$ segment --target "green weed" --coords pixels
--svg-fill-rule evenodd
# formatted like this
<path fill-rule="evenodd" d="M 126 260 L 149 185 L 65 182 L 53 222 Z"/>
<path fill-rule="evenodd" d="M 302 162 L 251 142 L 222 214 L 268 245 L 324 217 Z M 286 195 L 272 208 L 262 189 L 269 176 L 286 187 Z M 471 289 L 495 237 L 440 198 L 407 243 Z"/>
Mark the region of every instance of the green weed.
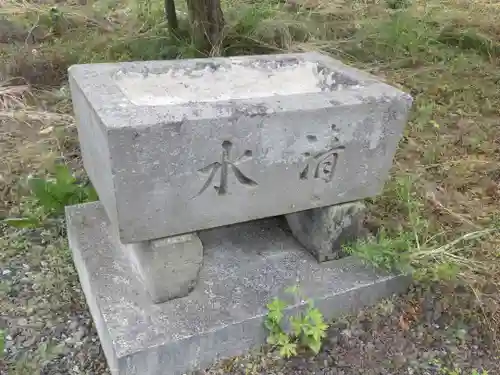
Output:
<path fill-rule="evenodd" d="M 30 177 L 27 182 L 30 195 L 25 196 L 21 203 L 21 217 L 11 217 L 3 220 L 4 223 L 17 228 L 30 228 L 39 227 L 51 222 L 52 219 L 57 219 L 63 215 L 66 206 L 76 204 L 98 200 L 98 196 L 89 182 L 81 184 L 78 180 L 65 165 L 56 165 L 54 175 L 46 178 L 38 177 Z"/>
<path fill-rule="evenodd" d="M 500 225 L 467 233 L 447 242 L 445 234 L 432 234 L 430 223 L 423 210 L 423 204 L 419 199 L 414 189 L 415 183 L 411 176 L 407 176 L 396 180 L 396 192 L 397 202 L 402 205 L 407 224 L 391 231 L 382 228 L 374 238 L 362 240 L 350 246 L 344 247 L 347 253 L 354 254 L 366 263 L 387 271 L 395 271 L 413 275 L 417 280 L 438 281 L 448 281 L 457 280 L 465 270 L 485 275 L 489 269 L 486 264 L 467 256 L 468 248 L 476 242 L 487 238 L 496 232 L 500 231 Z"/>
<path fill-rule="evenodd" d="M 322 341 L 326 335 L 326 330 L 329 326 L 325 323 L 322 313 L 314 305 L 312 301 L 309 301 L 305 312 L 289 317 L 289 322 L 291 329 L 288 333 L 284 328 L 284 323 L 285 311 L 288 306 L 286 302 L 278 298 L 275 298 L 267 305 L 268 311 L 265 322 L 265 326 L 269 332 L 267 342 L 271 345 L 279 349 L 280 356 L 284 358 L 289 358 L 296 355 L 298 350 L 302 347 L 308 348 L 315 354 L 320 352 Z M 297 287 L 287 289 L 288 294 L 293 294 L 296 299 L 300 298 Z"/>

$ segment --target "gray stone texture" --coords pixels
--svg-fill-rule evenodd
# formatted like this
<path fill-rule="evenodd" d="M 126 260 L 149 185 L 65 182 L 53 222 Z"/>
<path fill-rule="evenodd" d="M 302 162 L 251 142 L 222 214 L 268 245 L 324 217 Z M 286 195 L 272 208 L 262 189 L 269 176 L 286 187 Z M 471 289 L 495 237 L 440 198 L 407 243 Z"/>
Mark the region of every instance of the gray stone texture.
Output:
<path fill-rule="evenodd" d="M 129 243 L 193 232 L 204 229 L 363 199 L 380 193 L 386 179 L 411 106 L 411 97 L 371 76 L 318 53 L 86 65 L 76 65 L 69 69 L 70 83 L 85 167 L 111 220 L 116 221 L 122 242 Z"/>
<path fill-rule="evenodd" d="M 404 277 L 377 273 L 364 267 L 351 257 L 319 264 L 281 226 L 283 222 L 275 218 L 204 231 L 198 234 L 205 247 L 204 265 L 200 273 L 200 279 L 195 288 L 188 296 L 160 304 L 153 304 L 134 275 L 127 255 L 113 244 L 109 222 L 101 203 L 95 202 L 67 208 L 68 236 L 78 274 L 98 331 L 112 375 L 175 375 L 206 367 L 217 360 L 241 354 L 264 343 L 267 335 L 262 323 L 266 314 L 265 304 L 276 296 L 283 298 L 285 288 L 298 284 L 302 293 L 313 299 L 327 318 L 354 311 L 407 288 L 408 280 Z M 301 302 L 290 306 L 287 313 L 294 313 L 301 308 Z"/>
<path fill-rule="evenodd" d="M 203 260 L 203 246 L 197 234 L 186 234 L 132 244 L 118 244 L 130 258 L 135 273 L 141 281 L 155 303 L 161 303 L 172 299 L 186 296 L 193 289 L 196 284 Z"/>
<path fill-rule="evenodd" d="M 363 226 L 365 214 L 365 205 L 361 202 L 350 202 L 342 204 L 326 207 L 317 208 L 285 215 L 288 224 L 291 231 L 295 238 L 321 262 L 340 258 L 345 255 L 342 249 L 342 245 L 347 245 L 362 237 L 365 233 Z"/>

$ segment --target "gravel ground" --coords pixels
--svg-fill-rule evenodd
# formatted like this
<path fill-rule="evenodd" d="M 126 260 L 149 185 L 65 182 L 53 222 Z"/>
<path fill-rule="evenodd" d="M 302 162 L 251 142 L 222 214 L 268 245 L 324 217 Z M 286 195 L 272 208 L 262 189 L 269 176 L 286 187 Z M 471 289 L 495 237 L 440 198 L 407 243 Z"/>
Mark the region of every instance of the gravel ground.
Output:
<path fill-rule="evenodd" d="M 333 374 L 337 375 L 360 374 L 406 374 L 439 375 L 473 374 L 472 370 L 487 370 L 489 375 L 500 374 L 500 365 L 490 340 L 477 322 L 474 305 L 465 302 L 470 301 L 465 290 L 462 297 L 456 289 L 453 293 L 433 292 L 414 286 L 407 295 L 385 301 L 354 316 L 346 317 L 331 324 L 322 351 L 314 357 L 304 353 L 290 360 L 279 359 L 271 352 L 262 352 L 225 361 L 197 374 Z M 35 241 L 23 240 L 31 233 L 15 234 L 11 232 L 4 235 L 1 244 L 0 262 L 2 327 L 6 332 L 6 350 L 2 373 L 11 375 L 30 374 L 56 375 L 79 374 L 100 375 L 109 374 L 90 315 L 87 309 L 65 242 L 47 233 L 36 233 Z M 455 368 L 463 372 L 450 372 Z"/>
<path fill-rule="evenodd" d="M 408 295 L 403 297 L 384 301 L 377 306 L 367 309 L 356 316 L 352 316 L 332 323 L 322 351 L 315 357 L 303 355 L 291 360 L 272 359 L 272 356 L 260 357 L 260 361 L 246 363 L 239 360 L 228 361 L 226 366 L 208 370 L 203 374 L 247 374 L 250 367 L 251 373 L 262 374 L 325 374 L 338 375 L 413 374 L 432 375 L 443 374 L 447 375 L 472 374 L 473 369 L 480 371 L 487 370 L 489 374 L 500 374 L 500 368 L 482 335 L 477 325 L 454 321 L 453 311 L 443 312 L 443 303 L 433 297 L 433 294 L 425 293 L 423 298 L 424 310 L 414 315 L 408 312 L 415 313 L 414 293 L 422 294 L 414 287 Z M 456 369 L 462 371 L 454 373 L 450 369 Z M 267 362 L 261 358 L 268 358 Z M 412 321 L 406 321 L 411 317 Z"/>
<path fill-rule="evenodd" d="M 0 321 L 0 325 L 6 332 L 5 348 L 6 352 L 4 374 L 20 375 L 35 374 L 49 375 L 90 374 L 99 375 L 108 374 L 98 338 L 85 302 L 71 258 L 63 240 L 52 237 L 50 233 L 36 233 L 36 242 L 19 239 L 26 238 L 27 233 L 5 235 L 0 241 L 0 285 L 2 317 Z"/>

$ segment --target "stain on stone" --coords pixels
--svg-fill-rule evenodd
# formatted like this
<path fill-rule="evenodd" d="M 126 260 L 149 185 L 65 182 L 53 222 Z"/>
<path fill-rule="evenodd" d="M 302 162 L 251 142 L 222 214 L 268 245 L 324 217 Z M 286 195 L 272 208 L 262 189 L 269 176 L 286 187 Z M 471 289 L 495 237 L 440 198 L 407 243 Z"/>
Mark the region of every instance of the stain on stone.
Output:
<path fill-rule="evenodd" d="M 364 96 L 358 95 L 355 97 L 363 103 L 376 105 L 377 104 L 384 103 L 388 103 L 394 100 L 394 98 L 390 96 L 386 95 L 373 96 Z"/>
<path fill-rule="evenodd" d="M 168 125 L 173 128 L 178 133 L 180 133 L 182 126 L 184 122 L 185 121 L 176 121 L 178 122 L 173 122 Z"/>
<path fill-rule="evenodd" d="M 194 116 L 199 117 L 201 116 L 201 111 L 200 109 L 196 107 L 192 107 L 192 112 Z"/>
<path fill-rule="evenodd" d="M 317 136 L 313 135 L 307 135 L 306 137 L 309 142 L 313 143 L 318 141 L 318 140 Z"/>
<path fill-rule="evenodd" d="M 218 112 L 227 113 L 228 111 L 231 113 L 230 118 L 232 120 L 236 120 L 243 116 L 252 118 L 259 116 L 265 116 L 269 114 L 269 107 L 263 103 L 251 105 L 234 102 L 229 103 L 223 103 L 225 104 L 217 103 L 216 106 L 216 111 Z"/>
<path fill-rule="evenodd" d="M 284 67 L 288 67 L 297 65 L 301 62 L 297 58 L 293 57 L 286 57 L 278 59 L 261 58 L 250 61 L 243 64 L 244 65 L 268 70 L 272 71 L 278 68 Z"/>
<path fill-rule="evenodd" d="M 146 66 L 144 66 L 141 72 L 143 76 L 143 78 L 147 78 L 150 72 L 148 67 Z"/>
<path fill-rule="evenodd" d="M 335 71 L 320 63 L 317 62 L 316 73 L 318 80 L 318 87 L 323 91 L 338 91 L 350 87 L 354 86 L 359 85 L 358 81 L 351 78 L 348 75 Z"/>
<path fill-rule="evenodd" d="M 331 126 L 333 142 L 338 142 L 340 141 L 339 136 L 340 134 L 336 124 L 332 124 Z"/>
<path fill-rule="evenodd" d="M 299 179 L 302 180 L 307 180 L 308 172 L 309 174 L 309 165 L 305 165 L 307 166 L 299 173 Z"/>
<path fill-rule="evenodd" d="M 257 104 L 252 106 L 247 107 L 244 111 L 245 114 L 250 117 L 263 116 L 267 115 L 269 110 L 269 107 L 262 103 L 261 104 Z"/>

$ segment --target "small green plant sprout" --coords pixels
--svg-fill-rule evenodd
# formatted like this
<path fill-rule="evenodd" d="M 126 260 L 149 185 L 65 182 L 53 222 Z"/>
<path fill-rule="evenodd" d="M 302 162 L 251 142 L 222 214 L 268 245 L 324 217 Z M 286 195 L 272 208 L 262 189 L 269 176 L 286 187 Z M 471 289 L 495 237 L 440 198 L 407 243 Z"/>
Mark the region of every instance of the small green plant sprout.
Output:
<path fill-rule="evenodd" d="M 1 328 L 0 331 L 0 357 L 1 359 L 4 355 L 5 349 L 5 333 Z"/>
<path fill-rule="evenodd" d="M 17 228 L 33 228 L 42 226 L 53 219 L 57 219 L 64 214 L 65 206 L 70 205 L 93 201 L 99 198 L 90 183 L 82 183 L 75 177 L 66 165 L 56 165 L 54 175 L 46 177 L 28 177 L 27 184 L 29 195 L 22 198 L 20 209 L 21 217 L 11 217 L 3 220 L 4 223 Z"/>
<path fill-rule="evenodd" d="M 290 316 L 288 320 L 289 324 L 289 329 L 285 331 L 285 311 L 289 305 L 288 303 L 278 298 L 274 298 L 267 306 L 268 312 L 264 323 L 269 333 L 267 340 L 269 344 L 278 349 L 281 357 L 288 358 L 297 355 L 297 351 L 301 348 L 309 348 L 314 354 L 318 354 L 321 348 L 322 341 L 325 337 L 328 326 L 324 321 L 323 315 L 314 305 L 312 301 L 308 301 L 305 312 Z M 287 294 L 292 294 L 297 302 L 303 301 L 297 287 L 293 287 L 286 290 Z"/>

